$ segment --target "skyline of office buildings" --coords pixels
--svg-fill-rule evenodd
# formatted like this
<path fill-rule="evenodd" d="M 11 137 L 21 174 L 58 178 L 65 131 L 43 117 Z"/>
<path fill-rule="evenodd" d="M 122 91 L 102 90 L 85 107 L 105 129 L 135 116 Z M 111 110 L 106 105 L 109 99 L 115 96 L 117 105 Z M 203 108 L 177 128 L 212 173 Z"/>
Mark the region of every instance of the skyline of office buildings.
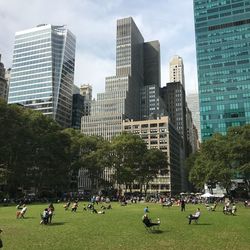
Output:
<path fill-rule="evenodd" d="M 159 81 L 160 79 L 160 46 L 158 41 L 144 43 L 144 39 L 132 18 L 133 17 L 130 17 L 117 20 L 116 49 L 116 76 L 106 77 L 105 86 L 105 93 L 97 93 L 97 99 L 91 102 L 91 115 L 82 117 L 82 127 L 81 131 L 85 134 L 92 135 L 100 135 L 109 140 L 122 132 L 122 121 L 125 119 L 140 119 L 148 115 L 150 106 L 150 113 L 158 113 L 159 101 L 153 88 L 160 85 Z"/>
<path fill-rule="evenodd" d="M 58 122 L 63 127 L 71 127 L 72 97 L 72 92 L 74 77 L 75 53 L 75 36 L 64 26 L 56 26 L 48 24 L 43 24 L 33 28 L 16 32 L 15 37 L 14 49 L 8 101 L 9 104 L 17 103 L 29 108 L 40 111 L 44 114 L 49 116 Z"/>
<path fill-rule="evenodd" d="M 203 141 L 209 138 L 215 133 L 220 133 L 225 135 L 228 128 L 232 126 L 238 126 L 250 123 L 250 61 L 249 57 L 250 53 L 250 1 L 246 1 L 240 0 L 236 1 L 232 0 L 215 0 L 212 2 L 194 0 L 194 12 L 196 39 L 196 47 L 198 74 L 201 127 L 201 136 Z"/>

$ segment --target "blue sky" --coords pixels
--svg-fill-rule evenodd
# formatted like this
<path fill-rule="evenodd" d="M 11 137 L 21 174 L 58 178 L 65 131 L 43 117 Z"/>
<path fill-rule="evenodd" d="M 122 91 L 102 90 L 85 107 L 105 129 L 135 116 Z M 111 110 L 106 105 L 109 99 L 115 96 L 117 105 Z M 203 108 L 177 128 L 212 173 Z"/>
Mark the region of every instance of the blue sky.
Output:
<path fill-rule="evenodd" d="M 115 53 L 116 19 L 132 16 L 143 36 L 145 41 L 159 40 L 161 47 L 161 85 L 164 86 L 168 80 L 168 67 L 170 59 L 174 55 L 178 55 L 183 58 L 185 67 L 186 89 L 187 93 L 197 92 L 197 82 L 196 63 L 194 30 L 193 17 L 193 0 L 95 0 L 4 0 L 0 0 L 0 23 L 1 27 L 0 36 L 0 52 L 2 55 L 2 61 L 6 67 L 11 67 L 14 39 L 14 32 L 34 27 L 38 24 L 45 23 L 50 23 L 56 25 L 66 25 L 75 34 L 77 41 L 76 56 L 75 79 L 75 84 L 78 85 L 85 83 L 90 83 L 93 87 L 94 94 L 104 91 L 105 83 L 105 77 L 110 76 L 115 74 Z"/>

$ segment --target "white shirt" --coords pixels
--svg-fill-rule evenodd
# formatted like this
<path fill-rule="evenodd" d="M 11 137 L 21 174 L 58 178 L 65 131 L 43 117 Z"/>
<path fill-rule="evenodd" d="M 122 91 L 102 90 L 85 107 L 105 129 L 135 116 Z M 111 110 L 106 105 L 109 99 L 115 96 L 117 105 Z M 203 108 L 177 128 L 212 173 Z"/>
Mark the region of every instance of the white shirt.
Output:
<path fill-rule="evenodd" d="M 200 215 L 201 214 L 200 211 L 197 211 L 193 216 L 198 218 Z"/>

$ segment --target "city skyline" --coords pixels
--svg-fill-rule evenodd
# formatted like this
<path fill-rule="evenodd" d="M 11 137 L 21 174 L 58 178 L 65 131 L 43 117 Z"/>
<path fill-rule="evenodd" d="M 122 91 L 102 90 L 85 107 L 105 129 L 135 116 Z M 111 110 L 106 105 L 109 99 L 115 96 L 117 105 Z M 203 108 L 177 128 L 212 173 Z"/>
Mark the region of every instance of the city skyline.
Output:
<path fill-rule="evenodd" d="M 161 44 L 161 85 L 164 86 L 169 80 L 168 72 L 170 59 L 175 55 L 180 55 L 183 59 L 185 67 L 186 89 L 187 93 L 198 92 L 195 53 L 195 47 L 192 0 L 188 0 L 181 3 L 177 3 L 173 0 L 157 1 L 157 4 L 143 1 L 113 1 L 109 0 L 103 1 L 91 1 L 87 0 L 81 1 L 76 0 L 69 2 L 65 0 L 61 1 L 34 1 L 31 6 L 26 2 L 22 3 L 16 0 L 10 0 L 8 3 L 0 2 L 0 19 L 2 26 L 2 31 L 0 35 L 0 53 L 2 53 L 2 60 L 7 68 L 12 67 L 12 54 L 14 43 L 14 35 L 16 31 L 30 28 L 42 23 L 65 25 L 76 35 L 77 44 L 76 53 L 75 84 L 78 85 L 85 83 L 90 83 L 93 87 L 93 96 L 104 91 L 105 83 L 105 76 L 114 74 L 115 62 L 115 21 L 120 18 L 132 16 L 133 18 L 144 35 L 145 40 L 151 41 L 156 38 Z M 16 13 L 22 8 L 22 15 Z M 46 13 L 46 15 L 37 15 L 40 13 Z"/>

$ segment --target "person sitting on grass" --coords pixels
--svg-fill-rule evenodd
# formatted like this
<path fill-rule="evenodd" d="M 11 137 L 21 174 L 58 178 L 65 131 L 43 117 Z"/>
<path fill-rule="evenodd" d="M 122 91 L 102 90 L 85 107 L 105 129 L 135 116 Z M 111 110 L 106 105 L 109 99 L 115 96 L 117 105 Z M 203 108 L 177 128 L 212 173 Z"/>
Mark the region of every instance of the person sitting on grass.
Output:
<path fill-rule="evenodd" d="M 235 203 L 234 202 L 231 210 L 232 215 L 235 215 L 237 210 Z"/>
<path fill-rule="evenodd" d="M 144 209 L 144 214 L 149 213 L 149 210 L 147 205 Z"/>
<path fill-rule="evenodd" d="M 192 220 L 193 220 L 197 222 L 198 218 L 199 220 L 200 214 L 201 216 L 200 210 L 198 207 L 196 211 L 194 214 L 191 214 L 188 216 L 189 222 L 190 225 Z"/>
<path fill-rule="evenodd" d="M 71 212 L 76 212 L 76 211 L 78 207 L 78 202 L 74 202 L 73 206 L 72 207 Z"/>
<path fill-rule="evenodd" d="M 71 202 L 69 201 L 68 200 L 67 204 L 66 204 L 63 206 L 65 210 L 66 212 L 70 206 Z"/>
<path fill-rule="evenodd" d="M 27 207 L 24 203 L 23 205 L 23 209 L 22 207 L 21 211 L 17 211 L 16 217 L 17 219 L 20 218 L 24 218 L 24 216 L 27 210 Z"/>
<path fill-rule="evenodd" d="M 44 225 L 48 224 L 49 216 L 48 208 L 45 208 L 42 214 L 41 215 L 41 219 L 40 224 L 46 224 Z"/>
<path fill-rule="evenodd" d="M 144 214 L 142 218 L 142 222 L 147 226 L 145 227 L 159 226 L 160 224 L 160 222 L 159 217 L 157 222 L 152 222 L 151 219 L 150 220 L 147 214 Z"/>

